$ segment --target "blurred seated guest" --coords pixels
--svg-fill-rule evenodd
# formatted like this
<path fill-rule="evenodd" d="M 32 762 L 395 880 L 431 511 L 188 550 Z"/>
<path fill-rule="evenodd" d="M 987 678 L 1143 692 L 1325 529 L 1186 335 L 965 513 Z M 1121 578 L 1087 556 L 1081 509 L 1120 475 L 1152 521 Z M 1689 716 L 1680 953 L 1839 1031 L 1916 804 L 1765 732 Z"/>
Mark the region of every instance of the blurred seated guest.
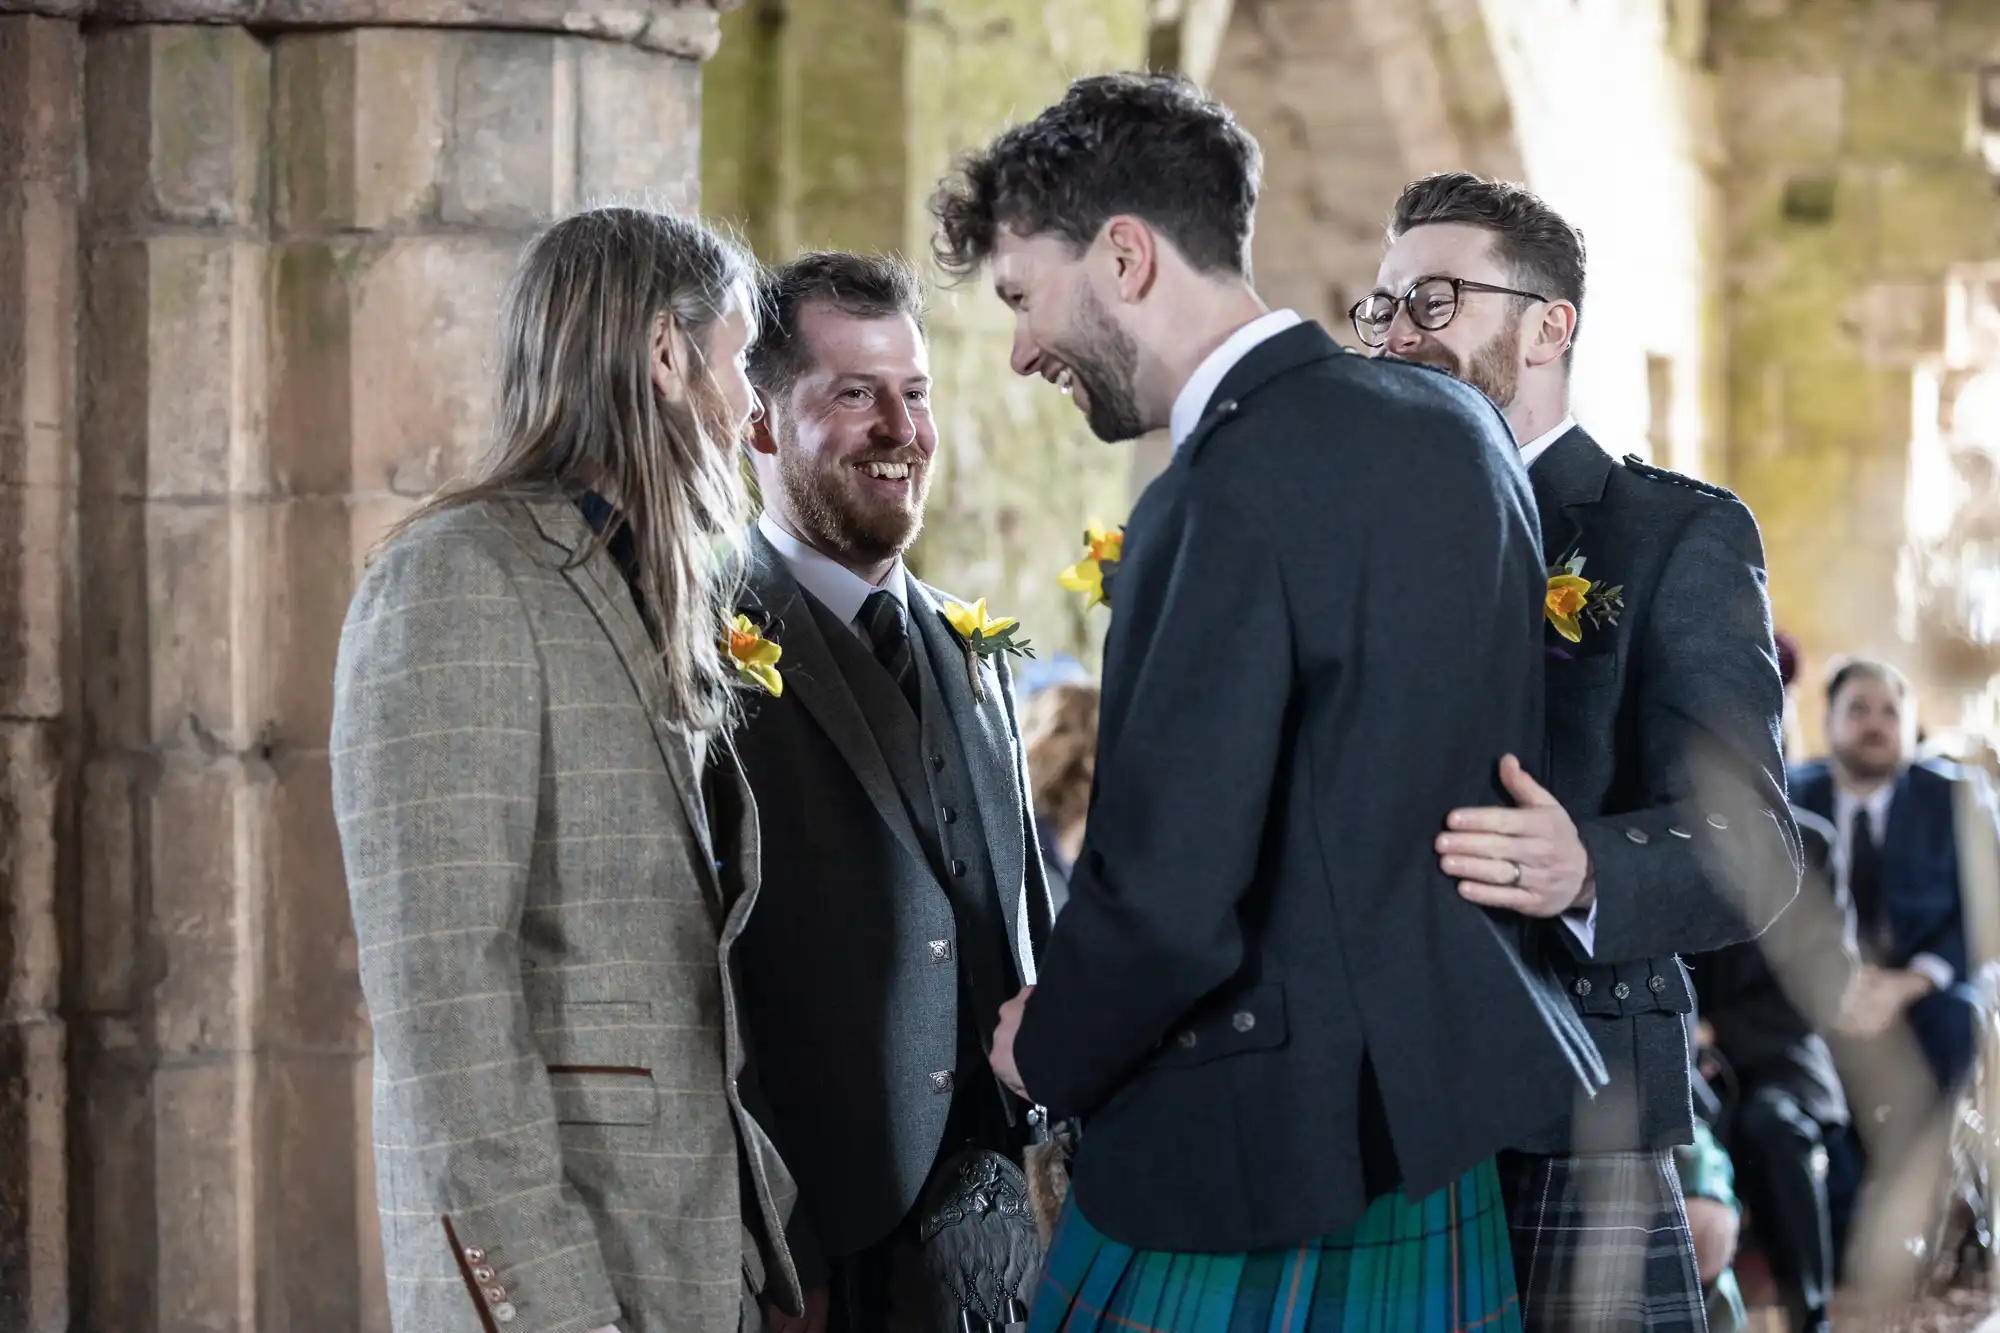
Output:
<path fill-rule="evenodd" d="M 1806 865 L 1799 896 L 1760 938 L 1690 959 L 1702 1019 L 1703 1075 L 1722 1092 L 1716 1126 L 1733 1164 L 1757 1243 L 1785 1300 L 1791 1328 L 1813 1333 L 1825 1329 L 1835 1273 L 1832 1220 L 1826 1182 L 1827 1146 L 1848 1122 L 1848 1107 L 1823 1030 L 1836 1022 L 1857 963 L 1849 933 L 1849 918 L 1837 899 L 1832 865 L 1835 830 L 1824 818 L 1795 809 Z"/>
<path fill-rule="evenodd" d="M 1082 845 L 1094 777 L 1099 705 L 1099 687 L 1087 681 L 1062 681 L 1037 691 L 1024 705 L 1023 730 L 1037 835 L 1056 911 L 1066 902 L 1069 875 Z"/>
<path fill-rule="evenodd" d="M 1956 793 L 1973 776 L 1940 759 L 1913 762 L 1916 719 L 1908 682 L 1893 666 L 1870 658 L 1845 658 L 1832 664 L 1827 687 L 1826 733 L 1832 757 L 1795 768 L 1789 780 L 1793 801 L 1831 821 L 1836 830 L 1834 861 L 1838 895 L 1853 913 L 1862 963 L 1830 1036 L 1842 1080 L 1854 1110 L 1854 1130 L 1830 1145 L 1829 1195 L 1836 1258 L 1845 1256 L 1864 1175 L 1870 1169 L 1884 1183 L 1894 1183 L 1939 1102 L 1957 1089 L 1973 1061 L 1974 1016 L 1967 979 L 1967 940 L 1961 901 Z M 1980 786 L 1973 805 L 1991 815 Z"/>
<path fill-rule="evenodd" d="M 1798 766 L 1789 783 L 1795 804 L 1831 821 L 1837 832 L 1839 893 L 1853 908 L 1863 964 L 1839 1025 L 1844 1034 L 1869 1041 L 1904 1023 L 1920 1045 L 1939 1090 L 1955 1089 L 1970 1066 L 1973 1048 L 1972 1010 L 1954 990 L 1967 976 L 1967 943 L 1960 896 L 1954 785 L 1968 778 L 1956 766 L 1940 760 L 1908 761 L 1914 747 L 1915 712 L 1906 677 L 1886 662 L 1856 657 L 1835 662 L 1828 681 L 1826 731 L 1832 757 Z"/>
<path fill-rule="evenodd" d="M 1693 1143 L 1673 1149 L 1674 1164 L 1685 1199 L 1698 1276 L 1702 1285 L 1709 1333 L 1741 1333 L 1749 1319 L 1732 1265 L 1737 1249 L 1741 1215 L 1735 1195 L 1731 1160 L 1706 1123 L 1696 1119 Z"/>

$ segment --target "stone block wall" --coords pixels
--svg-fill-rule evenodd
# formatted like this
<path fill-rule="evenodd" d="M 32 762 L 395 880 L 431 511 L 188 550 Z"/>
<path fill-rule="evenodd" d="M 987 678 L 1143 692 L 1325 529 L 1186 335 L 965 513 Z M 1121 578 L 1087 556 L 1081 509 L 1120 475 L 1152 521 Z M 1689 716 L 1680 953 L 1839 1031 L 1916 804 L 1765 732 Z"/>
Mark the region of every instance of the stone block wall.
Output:
<path fill-rule="evenodd" d="M 1764 0 L 1716 8 L 1712 41 L 1728 160 L 1725 174 L 1728 475 L 1763 524 L 1778 622 L 1801 638 L 1810 681 L 1834 652 L 1863 651 L 1885 654 L 1916 674 L 1931 727 L 1957 724 L 1961 702 L 2000 662 L 1939 644 L 1909 617 L 1911 590 L 1898 584 L 1908 530 L 1906 499 L 1924 368 L 1945 350 L 1947 276 L 1959 264 L 2000 259 L 2000 204 L 1972 132 L 1978 69 L 2000 58 L 2000 9 L 1974 0 Z M 1821 708 L 1810 690 L 1802 711 L 1810 742 L 1817 743 Z"/>
<path fill-rule="evenodd" d="M 366 1024 L 330 795 L 327 747 L 333 655 L 355 572 L 384 526 L 462 468 L 484 441 L 499 295 L 522 241 L 550 214 L 609 197 L 691 207 L 698 195 L 699 56 L 714 47 L 716 16 L 706 5 L 519 2 L 185 3 L 32 16 L 0 2 L 0 558 L 0 952 L 7 990 L 0 1026 L 0 1329 L 373 1331 L 387 1326 L 372 1195 Z"/>

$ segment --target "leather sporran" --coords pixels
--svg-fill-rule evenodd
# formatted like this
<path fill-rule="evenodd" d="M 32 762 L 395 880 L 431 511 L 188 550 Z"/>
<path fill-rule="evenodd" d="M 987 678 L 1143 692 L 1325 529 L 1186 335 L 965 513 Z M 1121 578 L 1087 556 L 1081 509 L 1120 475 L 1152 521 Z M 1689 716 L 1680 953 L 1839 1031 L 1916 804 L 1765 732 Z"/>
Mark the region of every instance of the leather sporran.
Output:
<path fill-rule="evenodd" d="M 1006 1333 L 1025 1328 L 1028 1308 L 1041 1272 L 1044 1248 L 1029 1208 L 1029 1184 L 1021 1169 L 1001 1153 L 977 1148 L 962 1151 L 937 1172 L 922 1201 L 919 1227 L 922 1261 L 942 1327 L 969 1333 Z"/>

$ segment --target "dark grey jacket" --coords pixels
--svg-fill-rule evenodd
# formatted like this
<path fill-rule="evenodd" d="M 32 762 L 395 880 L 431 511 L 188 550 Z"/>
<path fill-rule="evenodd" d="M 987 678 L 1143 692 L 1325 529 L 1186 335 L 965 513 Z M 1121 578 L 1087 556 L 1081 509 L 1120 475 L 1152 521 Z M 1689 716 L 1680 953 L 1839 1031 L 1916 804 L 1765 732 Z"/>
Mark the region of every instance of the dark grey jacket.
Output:
<path fill-rule="evenodd" d="M 1026 1087 L 1057 1116 L 1085 1115 L 1073 1195 L 1093 1226 L 1126 1245 L 1182 1251 L 1235 1251 L 1299 1243 L 1350 1223 L 1395 1182 L 1418 1198 L 1567 1112 L 1575 1092 L 1601 1075 L 1587 1036 L 1554 979 L 1523 954 L 1524 919 L 1465 902 L 1431 850 L 1451 808 L 1496 802 L 1499 755 L 1539 751 L 1543 694 L 1539 625 L 1544 586 L 1528 483 L 1502 419 L 1477 392 L 1435 371 L 1346 354 L 1314 323 L 1257 345 L 1224 376 L 1202 421 L 1130 515 L 1106 651 L 1096 794 L 1085 842 L 1015 1048 Z"/>
<path fill-rule="evenodd" d="M 980 664 L 984 698 L 975 701 L 963 651 L 943 619 L 939 594 L 910 577 L 908 608 L 924 693 L 920 722 L 859 637 L 802 588 L 762 535 L 752 531 L 748 613 L 782 649 L 783 694 L 754 700 L 736 746 L 755 797 L 763 836 L 760 910 L 740 943 L 746 1025 L 779 1150 L 799 1182 L 800 1202 L 790 1230 L 804 1281 L 813 1282 L 825 1258 L 851 1254 L 882 1239 L 910 1212 L 934 1164 L 958 1092 L 1000 1100 L 978 1042 L 990 1043 L 1000 1004 L 1034 976 L 1033 956 L 1051 921 L 1048 894 L 1034 832 L 1011 678 L 1003 661 Z M 970 997 L 974 1042 L 961 1026 L 960 998 Z"/>
<path fill-rule="evenodd" d="M 1624 588 L 1617 624 L 1583 628 L 1582 642 L 1570 644 L 1548 629 L 1546 768 L 1551 789 L 1578 826 L 1595 871 L 1598 915 L 1590 960 L 1558 921 L 1540 925 L 1612 1078 L 1609 1087 L 1566 1125 L 1515 1146 L 1540 1153 L 1653 1150 L 1691 1141 L 1688 1029 L 1694 994 L 1679 955 L 1710 951 L 1759 934 L 1798 892 L 1800 841 L 1786 801 L 1780 750 L 1781 697 L 1759 532 L 1749 510 L 1726 491 L 1628 459 L 1615 462 L 1579 427 L 1553 444 L 1530 469 L 1549 565 L 1581 554 L 1584 577 Z"/>

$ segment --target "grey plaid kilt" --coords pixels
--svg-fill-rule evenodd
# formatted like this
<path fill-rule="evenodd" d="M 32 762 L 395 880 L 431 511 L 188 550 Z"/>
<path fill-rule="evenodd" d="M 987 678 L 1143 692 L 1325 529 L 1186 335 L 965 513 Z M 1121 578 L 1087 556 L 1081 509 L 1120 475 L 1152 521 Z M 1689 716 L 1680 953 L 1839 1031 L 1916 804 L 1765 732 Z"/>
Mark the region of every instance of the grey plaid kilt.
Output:
<path fill-rule="evenodd" d="M 1670 1150 L 1554 1158 L 1506 1152 L 1497 1160 L 1509 1221 L 1524 1333 L 1625 1333 L 1642 1329 L 1706 1333 L 1705 1307 L 1681 1190 Z"/>

